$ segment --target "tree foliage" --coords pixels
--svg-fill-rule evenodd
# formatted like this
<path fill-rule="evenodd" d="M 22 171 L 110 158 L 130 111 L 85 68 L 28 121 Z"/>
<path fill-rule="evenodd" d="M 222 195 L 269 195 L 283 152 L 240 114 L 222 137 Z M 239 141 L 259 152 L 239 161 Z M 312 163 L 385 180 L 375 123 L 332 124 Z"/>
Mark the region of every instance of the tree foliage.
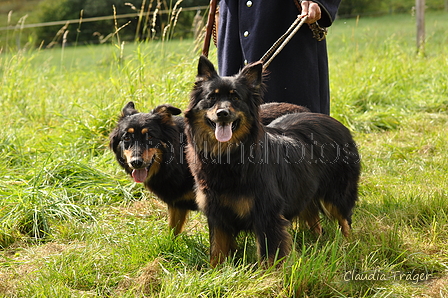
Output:
<path fill-rule="evenodd" d="M 81 18 L 80 23 L 64 26 L 42 27 L 37 30 L 37 40 L 46 44 L 59 43 L 66 32 L 66 42 L 93 43 L 102 42 L 115 33 L 119 27 L 120 40 L 127 40 L 153 38 L 162 38 L 163 33 L 170 32 L 170 37 L 189 37 L 193 34 L 192 25 L 196 11 L 182 11 L 177 15 L 170 14 L 174 8 L 198 6 L 204 6 L 208 4 L 208 0 L 190 0 L 178 1 L 178 5 L 173 1 L 149 0 L 135 0 L 131 3 L 121 0 L 43 0 L 38 7 L 36 14 L 37 20 L 42 23 L 63 20 L 73 20 Z M 85 19 L 95 17 L 138 13 L 143 12 L 140 22 L 138 16 L 134 17 L 112 19 L 92 22 L 82 21 Z M 153 12 L 157 8 L 159 12 L 153 19 Z M 167 30 L 166 27 L 173 28 L 175 24 L 177 30 Z M 205 9 L 200 13 L 205 14 Z"/>

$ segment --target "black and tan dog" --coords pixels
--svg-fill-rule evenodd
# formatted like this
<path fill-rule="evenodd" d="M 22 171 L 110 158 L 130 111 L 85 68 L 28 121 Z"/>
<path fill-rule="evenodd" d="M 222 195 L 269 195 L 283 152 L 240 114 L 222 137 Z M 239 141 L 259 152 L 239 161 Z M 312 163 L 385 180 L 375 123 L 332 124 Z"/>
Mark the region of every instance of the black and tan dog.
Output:
<path fill-rule="evenodd" d="M 117 126 L 110 135 L 110 147 L 115 154 L 118 162 L 133 178 L 135 182 L 144 183 L 145 187 L 156 195 L 167 204 L 169 216 L 169 226 L 174 229 L 174 234 L 178 234 L 183 229 L 189 210 L 197 210 L 194 192 L 194 181 L 187 164 L 185 154 L 186 141 L 184 134 L 184 118 L 179 116 L 181 110 L 170 105 L 161 105 L 148 113 L 141 113 L 136 110 L 133 102 L 129 102 L 123 109 Z M 306 111 L 306 108 L 286 103 L 270 103 L 262 105 L 260 113 L 263 120 L 268 123 L 276 118 L 285 114 Z"/>
<path fill-rule="evenodd" d="M 262 102 L 262 64 L 258 63 L 246 66 L 240 73 L 232 77 L 219 77 L 209 59 L 200 57 L 197 79 L 191 94 L 189 106 L 186 112 L 187 159 L 197 184 L 197 200 L 199 208 L 206 214 L 209 226 L 211 262 L 213 266 L 221 262 L 236 247 L 235 236 L 241 231 L 246 230 L 255 232 L 259 257 L 272 263 L 276 257 L 281 258 L 287 255 L 291 248 L 291 236 L 288 231 L 289 221 L 298 216 L 305 220 L 311 228 L 320 233 L 320 212 L 337 219 L 344 235 L 349 235 L 352 211 L 357 199 L 357 188 L 360 171 L 360 159 L 356 145 L 348 129 L 336 120 L 326 115 L 311 113 L 299 113 L 289 114 L 276 119 L 267 126 L 262 125 L 258 109 Z"/>
<path fill-rule="evenodd" d="M 185 223 L 189 210 L 198 210 L 193 189 L 194 181 L 186 162 L 184 150 L 185 146 L 184 138 L 184 119 L 180 116 L 181 110 L 170 105 L 160 105 L 149 113 L 141 113 L 136 110 L 133 102 L 129 102 L 123 109 L 117 126 L 110 135 L 110 147 L 115 154 L 118 162 L 133 178 L 135 182 L 144 183 L 145 187 L 167 204 L 169 216 L 169 226 L 174 229 L 175 235 L 181 232 Z"/>

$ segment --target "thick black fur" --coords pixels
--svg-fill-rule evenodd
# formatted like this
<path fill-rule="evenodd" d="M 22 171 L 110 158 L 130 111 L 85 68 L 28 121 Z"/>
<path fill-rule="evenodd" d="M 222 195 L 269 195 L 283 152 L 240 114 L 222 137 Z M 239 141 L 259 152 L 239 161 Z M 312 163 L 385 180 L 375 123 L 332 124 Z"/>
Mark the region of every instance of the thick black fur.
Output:
<path fill-rule="evenodd" d="M 161 105 L 148 113 L 142 113 L 136 110 L 133 102 L 129 102 L 123 109 L 117 126 L 110 135 L 110 147 L 113 151 L 119 164 L 126 172 L 132 176 L 132 172 L 137 169 L 147 168 L 148 176 L 143 182 L 146 188 L 151 191 L 167 204 L 169 212 L 169 224 L 176 235 L 181 231 L 185 223 L 188 210 L 198 210 L 194 194 L 194 181 L 186 161 L 185 154 L 186 140 L 184 134 L 184 118 L 179 116 L 181 110 L 169 105 Z M 260 111 L 263 120 L 268 123 L 281 116 L 288 113 L 301 112 L 307 108 L 287 103 L 269 103 L 261 106 Z M 144 153 L 153 148 L 159 149 L 157 158 L 150 156 L 150 160 L 145 162 Z M 129 129 L 133 129 L 133 133 L 129 133 Z M 146 128 L 145 134 L 140 133 Z"/>
<path fill-rule="evenodd" d="M 117 126 L 110 135 L 110 147 L 113 151 L 120 166 L 124 168 L 127 173 L 131 175 L 134 170 L 140 170 L 145 167 L 149 174 L 143 182 L 146 188 L 152 192 L 168 205 L 169 215 L 169 224 L 176 234 L 182 230 L 189 210 L 198 210 L 193 189 L 194 181 L 185 159 L 184 149 L 187 143 L 183 140 L 184 122 L 183 117 L 179 116 L 181 110 L 169 105 L 160 105 L 149 113 L 141 113 L 136 110 L 133 102 L 129 102 L 123 109 Z"/>
<path fill-rule="evenodd" d="M 321 232 L 319 216 L 320 211 L 338 220 L 344 235 L 348 235 L 351 223 L 352 210 L 357 199 L 357 189 L 360 172 L 360 159 L 356 145 L 348 129 L 336 120 L 323 114 L 307 113 L 289 114 L 278 118 L 266 126 L 262 125 L 258 109 L 262 102 L 262 64 L 257 63 L 246 66 L 240 73 L 232 77 L 219 77 L 209 59 L 200 57 L 197 79 L 191 94 L 189 106 L 186 112 L 187 158 L 197 185 L 197 200 L 199 208 L 206 214 L 210 232 L 211 265 L 215 265 L 221 262 L 235 246 L 235 237 L 240 231 L 247 230 L 255 233 L 260 258 L 273 262 L 276 256 L 281 258 L 287 255 L 291 248 L 291 237 L 287 229 L 292 219 L 298 216 L 317 232 Z M 231 127 L 232 135 L 230 141 L 218 142 L 218 127 Z"/>

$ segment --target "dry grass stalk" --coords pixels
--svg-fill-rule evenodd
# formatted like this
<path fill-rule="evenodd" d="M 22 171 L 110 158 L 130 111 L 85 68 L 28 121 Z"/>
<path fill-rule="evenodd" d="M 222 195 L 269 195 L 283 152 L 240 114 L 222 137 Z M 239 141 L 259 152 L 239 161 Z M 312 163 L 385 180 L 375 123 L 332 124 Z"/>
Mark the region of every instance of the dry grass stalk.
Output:
<path fill-rule="evenodd" d="M 181 6 L 178 10 L 178 7 L 183 0 L 178 0 L 175 4 L 171 12 L 171 17 L 168 25 L 164 28 L 162 36 L 162 40 L 165 41 L 165 39 L 169 39 L 172 38 L 175 26 L 176 26 L 180 12 L 182 11 L 182 7 Z"/>
<path fill-rule="evenodd" d="M 58 30 L 58 31 L 53 39 L 47 46 L 47 48 L 50 48 L 57 44 L 58 44 L 58 42 L 67 30 L 69 25 L 69 22 L 66 22 L 66 24 Z"/>
<path fill-rule="evenodd" d="M 157 16 L 161 7 L 162 3 L 161 0 L 158 0 L 157 3 L 156 9 L 154 11 L 152 16 L 151 27 L 151 40 L 155 39 L 156 33 L 156 26 Z"/>

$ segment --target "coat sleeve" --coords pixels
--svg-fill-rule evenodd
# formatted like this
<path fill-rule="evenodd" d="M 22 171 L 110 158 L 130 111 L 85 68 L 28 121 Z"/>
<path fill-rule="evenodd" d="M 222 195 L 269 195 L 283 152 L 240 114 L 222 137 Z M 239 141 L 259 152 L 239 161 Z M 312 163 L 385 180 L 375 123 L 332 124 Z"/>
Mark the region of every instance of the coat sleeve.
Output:
<path fill-rule="evenodd" d="M 311 0 L 314 2 L 318 3 L 321 8 L 322 12 L 322 14 L 321 18 L 318 22 L 320 26 L 326 27 L 330 27 L 334 20 L 335 20 L 339 5 L 341 1 L 342 0 Z"/>

